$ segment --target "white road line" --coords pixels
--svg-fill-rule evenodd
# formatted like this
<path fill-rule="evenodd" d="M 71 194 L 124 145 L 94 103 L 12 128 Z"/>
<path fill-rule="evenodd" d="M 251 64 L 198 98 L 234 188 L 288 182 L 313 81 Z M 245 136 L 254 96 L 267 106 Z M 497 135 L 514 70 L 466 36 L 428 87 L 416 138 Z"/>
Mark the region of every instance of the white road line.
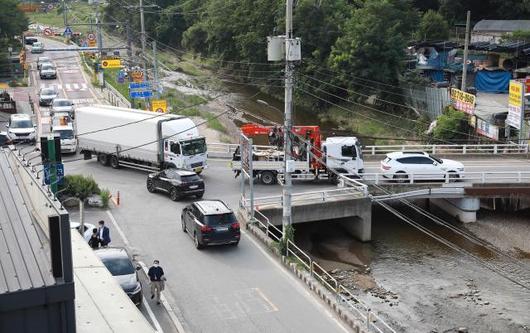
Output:
<path fill-rule="evenodd" d="M 249 239 L 267 259 L 277 267 L 287 278 L 293 282 L 295 286 L 307 299 L 313 303 L 324 313 L 332 320 L 345 332 L 350 332 L 343 324 L 343 323 L 332 314 L 329 309 L 324 306 L 308 289 L 306 286 L 302 285 L 302 282 L 293 276 L 284 266 L 280 264 L 276 258 L 272 257 L 272 255 L 265 250 L 251 235 L 243 230 L 240 231 L 246 236 L 245 239 Z"/>
<path fill-rule="evenodd" d="M 168 313 L 173 323 L 177 329 L 179 333 L 185 333 L 184 329 L 183 327 L 171 306 L 162 292 L 160 299 L 162 304 Z M 110 210 L 107 210 L 106 212 L 111 222 L 118 233 L 122 239 L 127 248 L 131 248 L 130 243 L 123 231 L 112 214 Z M 146 274 L 146 276 L 148 271 L 146 265 L 142 261 L 138 261 L 138 262 Z"/>
<path fill-rule="evenodd" d="M 142 298 L 142 303 L 143 305 L 147 311 L 155 327 L 155 332 L 159 333 L 163 333 L 163 329 L 161 328 L 160 324 L 156 318 L 150 306 L 146 300 L 145 301 L 145 297 Z"/>
<path fill-rule="evenodd" d="M 71 86 L 70 88 L 70 84 L 66 83 L 65 84 L 65 90 L 68 91 L 72 91 Z"/>
<path fill-rule="evenodd" d="M 88 88 L 87 84 L 86 83 L 82 83 L 81 85 L 81 89 L 79 90 L 87 90 Z"/>
<path fill-rule="evenodd" d="M 76 83 L 73 84 L 73 89 L 75 90 L 79 90 L 80 86 Z"/>
<path fill-rule="evenodd" d="M 169 302 L 168 301 L 165 295 L 165 293 L 161 292 L 160 299 L 161 303 L 164 307 L 170 317 L 170 318 L 177 329 L 178 333 L 185 333 L 185 331 L 183 327 Z M 144 262 L 140 261 L 137 261 L 138 263 L 142 268 L 146 275 L 148 275 L 148 270 L 147 266 Z M 176 304 L 175 302 L 172 303 Z"/>

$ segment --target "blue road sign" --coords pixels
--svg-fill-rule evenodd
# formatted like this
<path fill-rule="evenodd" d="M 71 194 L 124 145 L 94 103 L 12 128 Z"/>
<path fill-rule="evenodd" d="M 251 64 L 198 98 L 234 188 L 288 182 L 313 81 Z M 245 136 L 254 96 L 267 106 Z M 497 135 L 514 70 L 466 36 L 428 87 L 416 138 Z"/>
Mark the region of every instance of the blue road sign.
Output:
<path fill-rule="evenodd" d="M 150 90 L 146 90 L 142 91 L 130 91 L 130 97 L 133 98 L 151 98 L 152 96 L 152 91 Z"/>
<path fill-rule="evenodd" d="M 55 164 L 58 181 L 57 184 L 61 185 L 64 181 L 64 164 L 60 163 L 56 163 L 58 164 Z M 51 165 L 52 164 L 48 163 L 44 165 L 44 176 L 45 184 L 50 185 L 51 181 L 50 180 L 50 169 Z"/>
<path fill-rule="evenodd" d="M 151 89 L 151 82 L 145 81 L 147 82 L 133 82 L 129 83 L 129 89 L 132 90 L 144 90 Z"/>
<path fill-rule="evenodd" d="M 72 35 L 73 33 L 70 27 L 68 26 L 65 28 L 64 35 Z"/>

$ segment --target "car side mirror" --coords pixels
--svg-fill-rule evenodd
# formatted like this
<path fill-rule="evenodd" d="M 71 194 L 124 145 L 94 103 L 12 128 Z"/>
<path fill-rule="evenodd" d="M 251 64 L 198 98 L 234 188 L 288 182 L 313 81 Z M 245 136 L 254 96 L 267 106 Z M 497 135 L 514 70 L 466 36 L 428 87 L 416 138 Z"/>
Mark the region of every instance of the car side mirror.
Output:
<path fill-rule="evenodd" d="M 436 166 L 439 164 L 437 162 L 433 162 L 433 165 Z"/>
<path fill-rule="evenodd" d="M 142 269 L 140 265 L 137 265 L 136 268 L 137 272 L 138 271 Z"/>

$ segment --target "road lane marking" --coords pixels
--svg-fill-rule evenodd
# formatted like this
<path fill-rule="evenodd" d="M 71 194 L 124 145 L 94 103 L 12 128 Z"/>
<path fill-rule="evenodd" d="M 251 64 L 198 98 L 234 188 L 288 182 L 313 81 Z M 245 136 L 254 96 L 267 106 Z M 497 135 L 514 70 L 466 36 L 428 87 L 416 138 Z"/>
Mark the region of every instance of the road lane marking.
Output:
<path fill-rule="evenodd" d="M 279 311 L 279 310 L 266 296 L 259 288 L 255 288 L 255 290 L 261 297 L 262 298 L 268 303 L 272 310 L 273 311 Z"/>
<path fill-rule="evenodd" d="M 250 234 L 243 230 L 240 232 L 245 235 L 245 238 L 250 240 L 266 258 L 282 272 L 294 285 L 300 292 L 303 295 L 312 303 L 330 318 L 340 328 L 345 332 L 350 332 L 343 324 L 343 323 L 332 314 L 329 309 L 322 304 L 309 290 L 307 286 L 303 285 L 301 281 L 294 277 L 284 266 L 280 264 L 276 258 L 272 257 L 272 255 L 265 250 Z"/>
<path fill-rule="evenodd" d="M 75 90 L 79 90 L 80 86 L 76 83 L 73 84 L 73 89 Z"/>
<path fill-rule="evenodd" d="M 158 333 L 163 333 L 163 329 L 161 328 L 160 324 L 156 318 L 150 306 L 146 300 L 145 301 L 145 297 L 142 297 L 142 303 L 143 305 L 146 309 L 148 313 L 148 314 L 152 321 L 155 327 L 155 332 Z"/>
<path fill-rule="evenodd" d="M 179 333 L 186 333 L 183 327 L 175 313 L 172 307 L 167 300 L 164 295 L 164 293 L 161 293 L 160 301 L 169 315 L 171 320 L 177 329 Z M 123 231 L 109 209 L 106 212 L 110 219 L 111 223 L 118 233 L 122 239 L 126 247 L 130 249 L 131 248 L 130 243 Z M 148 271 L 147 266 L 141 261 L 137 261 L 144 271 L 147 276 Z"/>
<path fill-rule="evenodd" d="M 86 83 L 82 83 L 81 85 L 81 89 L 79 90 L 85 91 L 83 90 L 88 90 L 88 87 Z"/>

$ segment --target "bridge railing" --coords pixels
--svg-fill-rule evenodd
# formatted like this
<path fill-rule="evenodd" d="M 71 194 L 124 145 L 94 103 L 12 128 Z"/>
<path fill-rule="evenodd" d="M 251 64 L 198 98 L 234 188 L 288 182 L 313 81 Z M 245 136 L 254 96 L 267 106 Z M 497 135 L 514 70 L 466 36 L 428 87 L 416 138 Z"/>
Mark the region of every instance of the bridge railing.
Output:
<path fill-rule="evenodd" d="M 435 144 L 423 145 L 383 145 L 363 146 L 363 153 L 366 155 L 382 155 L 396 151 L 421 151 L 433 154 L 460 155 L 472 154 L 487 155 L 520 154 L 529 154 L 529 144 L 518 144 L 510 143 L 508 144 L 472 144 L 442 145 Z"/>
<path fill-rule="evenodd" d="M 361 198 L 366 196 L 364 189 L 368 187 L 364 184 L 360 183 L 363 187 L 363 191 L 361 193 L 357 188 L 351 187 L 347 187 L 322 191 L 314 191 L 295 193 L 291 194 L 291 203 L 310 202 L 324 202 L 337 199 L 346 198 Z M 283 196 L 279 195 L 253 198 L 255 206 L 278 205 L 283 205 Z M 245 208 L 248 209 L 250 204 L 250 200 L 246 198 L 241 198 Z"/>
<path fill-rule="evenodd" d="M 384 155 L 391 152 L 398 151 L 422 151 L 433 154 L 450 155 L 505 155 L 530 154 L 530 149 L 528 144 L 523 144 L 510 143 L 506 144 L 474 144 L 440 145 L 436 144 L 420 145 L 375 145 L 363 146 L 362 150 L 365 155 L 375 156 L 376 155 Z M 214 153 L 214 156 L 221 157 L 230 158 L 239 145 L 228 143 L 207 143 L 208 151 Z M 258 149 L 274 149 L 277 147 L 264 145 L 254 145 Z"/>
<path fill-rule="evenodd" d="M 448 172 L 444 174 L 420 173 L 396 173 L 392 174 L 374 173 L 366 173 L 362 174 L 360 181 L 366 184 L 393 184 L 410 185 L 408 184 L 443 182 L 443 183 L 462 182 L 482 184 L 493 183 L 530 183 L 530 171 L 485 171 L 483 172 L 462 172 L 456 173 Z"/>
<path fill-rule="evenodd" d="M 294 258 L 296 263 L 304 267 L 307 272 L 327 289 L 345 306 L 358 318 L 365 324 L 367 329 L 373 332 L 384 333 L 397 333 L 377 314 L 372 312 L 370 308 L 323 268 L 306 253 L 290 240 L 287 240 L 286 247 L 287 256 Z M 254 218 L 252 222 L 256 224 L 259 228 L 275 241 L 279 242 L 283 236 L 282 230 L 270 223 L 270 220 L 258 210 L 254 208 Z M 248 208 L 246 204 L 241 206 L 249 213 Z"/>

